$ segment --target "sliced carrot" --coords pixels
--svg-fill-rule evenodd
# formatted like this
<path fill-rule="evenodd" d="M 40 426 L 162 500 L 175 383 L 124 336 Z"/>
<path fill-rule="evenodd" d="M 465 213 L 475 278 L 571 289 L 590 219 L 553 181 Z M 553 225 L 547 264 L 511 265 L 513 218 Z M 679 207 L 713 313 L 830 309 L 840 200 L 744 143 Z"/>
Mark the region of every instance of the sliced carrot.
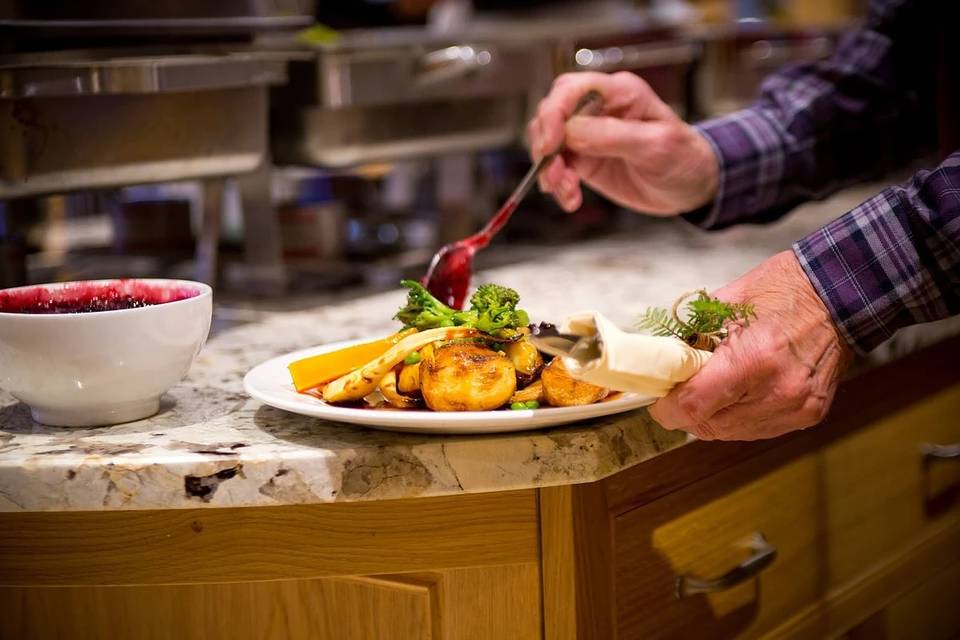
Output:
<path fill-rule="evenodd" d="M 296 390 L 300 393 L 319 386 L 350 373 L 386 352 L 399 341 L 416 332 L 415 328 L 410 328 L 382 339 L 350 346 L 343 349 L 308 357 L 294 362 L 288 365 Z"/>

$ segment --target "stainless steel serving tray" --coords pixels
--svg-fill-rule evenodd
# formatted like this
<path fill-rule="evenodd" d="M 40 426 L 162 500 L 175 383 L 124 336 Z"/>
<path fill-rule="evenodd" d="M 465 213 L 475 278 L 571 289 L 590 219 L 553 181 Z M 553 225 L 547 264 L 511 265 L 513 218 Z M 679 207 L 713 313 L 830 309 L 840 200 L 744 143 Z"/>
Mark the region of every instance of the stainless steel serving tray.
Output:
<path fill-rule="evenodd" d="M 8 57 L 0 65 L 0 98 L 33 98 L 130 94 L 155 94 L 188 91 L 201 91 L 272 84 L 285 81 L 288 55 L 277 53 L 247 53 L 209 54 L 187 53 L 159 55 L 118 55 L 108 58 L 91 57 L 87 54 L 73 52 L 68 59 L 65 54 Z"/>
<path fill-rule="evenodd" d="M 254 170 L 266 155 L 267 85 L 286 80 L 286 60 L 281 53 L 191 54 L 98 58 L 91 52 L 61 53 L 61 61 L 48 56 L 8 59 L 0 63 L 0 126 L 5 133 L 0 138 L 0 199 L 104 187 L 234 174 Z"/>

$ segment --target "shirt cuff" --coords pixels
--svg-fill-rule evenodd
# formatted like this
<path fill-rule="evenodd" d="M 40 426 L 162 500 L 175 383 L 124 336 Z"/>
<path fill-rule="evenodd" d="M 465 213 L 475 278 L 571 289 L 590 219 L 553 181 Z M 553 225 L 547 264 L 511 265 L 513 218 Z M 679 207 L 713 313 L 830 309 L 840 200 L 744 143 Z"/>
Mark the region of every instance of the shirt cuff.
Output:
<path fill-rule="evenodd" d="M 778 129 L 765 114 L 755 109 L 745 109 L 732 114 L 695 125 L 695 129 L 705 137 L 710 144 L 718 160 L 719 178 L 717 196 L 713 202 L 697 210 L 684 214 L 686 220 L 704 229 L 721 229 L 750 219 L 766 211 L 776 203 L 783 176 L 784 152 Z"/>
<path fill-rule="evenodd" d="M 839 331 L 853 348 L 862 354 L 868 352 L 892 336 L 901 327 L 945 317 L 941 295 L 917 252 L 913 230 L 908 223 L 907 206 L 897 189 L 891 188 L 880 193 L 839 218 L 795 243 L 793 250 L 806 274 L 829 311 Z"/>

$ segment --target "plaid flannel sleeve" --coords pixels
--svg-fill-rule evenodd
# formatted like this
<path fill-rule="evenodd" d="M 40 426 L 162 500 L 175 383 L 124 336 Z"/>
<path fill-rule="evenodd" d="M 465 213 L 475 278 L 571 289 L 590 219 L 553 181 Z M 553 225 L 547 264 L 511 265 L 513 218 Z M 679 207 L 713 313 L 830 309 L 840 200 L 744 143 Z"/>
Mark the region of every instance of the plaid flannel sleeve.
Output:
<path fill-rule="evenodd" d="M 795 243 L 794 252 L 840 330 L 851 344 L 863 352 L 871 350 L 904 326 L 945 318 L 960 312 L 960 154 L 958 150 L 933 171 L 921 171 L 908 183 L 886 189 L 828 225 Z"/>
<path fill-rule="evenodd" d="M 776 219 L 804 201 L 825 197 L 840 187 L 903 164 L 933 145 L 935 138 L 932 91 L 934 84 L 927 30 L 926 3 L 903 0 L 871 0 L 869 16 L 863 26 L 842 37 L 832 58 L 819 63 L 788 66 L 763 83 L 760 99 L 750 108 L 699 124 L 697 128 L 711 144 L 719 162 L 720 176 L 719 192 L 714 202 L 684 217 L 703 228 L 716 229 L 743 222 L 762 223 Z"/>

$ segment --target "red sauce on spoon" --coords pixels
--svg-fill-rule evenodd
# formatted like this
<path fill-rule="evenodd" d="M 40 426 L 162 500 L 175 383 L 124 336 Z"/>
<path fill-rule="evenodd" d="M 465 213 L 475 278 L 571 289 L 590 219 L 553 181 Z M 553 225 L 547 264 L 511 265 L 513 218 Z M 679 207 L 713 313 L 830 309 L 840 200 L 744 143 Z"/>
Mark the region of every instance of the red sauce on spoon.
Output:
<path fill-rule="evenodd" d="M 422 282 L 431 294 L 454 309 L 462 309 L 471 278 L 473 257 L 476 251 L 487 246 L 494 236 L 506 223 L 518 205 L 518 200 L 511 196 L 481 231 L 467 238 L 442 247 L 433 258 L 427 274 Z"/>

